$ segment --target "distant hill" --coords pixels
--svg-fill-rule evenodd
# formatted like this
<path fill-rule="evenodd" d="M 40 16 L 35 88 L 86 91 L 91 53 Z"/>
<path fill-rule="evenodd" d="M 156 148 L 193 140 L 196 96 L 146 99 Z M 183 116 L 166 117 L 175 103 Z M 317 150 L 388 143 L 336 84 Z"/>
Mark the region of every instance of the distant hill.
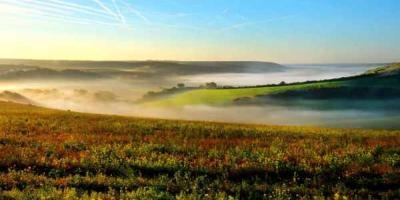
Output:
<path fill-rule="evenodd" d="M 55 79 L 59 80 L 70 79 L 74 80 L 91 79 L 97 79 L 105 76 L 100 74 L 74 69 L 57 70 L 45 68 L 40 68 L 29 66 L 20 66 L 13 69 L 3 70 L 0 74 L 0 80 L 25 80 L 38 79 L 42 80 Z M 10 66 L 6 66 L 10 68 Z"/>
<path fill-rule="evenodd" d="M 304 88 L 296 90 L 289 90 L 273 94 L 266 95 L 267 97 L 281 99 L 292 99 L 296 98 L 307 99 L 369 99 L 385 99 L 400 98 L 400 64 L 391 64 L 389 65 L 370 70 L 359 76 L 345 78 L 337 80 L 334 87 L 324 88 Z"/>
<path fill-rule="evenodd" d="M 0 101 L 11 102 L 25 104 L 34 104 L 34 102 L 28 98 L 24 96 L 14 92 L 6 91 L 2 91 L 4 92 L 0 92 Z"/>
<path fill-rule="evenodd" d="M 245 104 L 261 104 L 275 102 L 280 102 L 288 100 L 299 100 L 303 99 L 316 100 L 352 100 L 356 99 L 365 100 L 379 100 L 400 98 L 400 77 L 399 64 L 393 64 L 378 68 L 357 76 L 319 81 L 312 81 L 299 83 L 275 85 L 225 89 L 221 88 L 215 89 L 197 89 L 184 92 L 151 102 L 150 103 L 154 105 L 169 106 L 177 106 L 201 104 L 214 105 Z"/>
<path fill-rule="evenodd" d="M 38 60 L 0 60 L 0 81 L 25 80 L 37 79 L 50 80 L 72 80 L 115 79 L 125 81 L 138 82 L 151 84 L 159 86 L 176 84 L 182 76 L 187 76 L 228 73 L 266 73 L 281 72 L 289 69 L 286 67 L 275 63 L 267 62 L 255 62 L 241 61 L 235 62 L 231 61 L 211 62 L 202 62 L 162 61 L 60 61 Z"/>
<path fill-rule="evenodd" d="M 134 70 L 140 74 L 147 73 L 162 75 L 170 74 L 171 75 L 190 75 L 197 74 L 220 73 L 233 73 L 256 72 L 272 72 L 285 70 L 285 67 L 276 63 L 270 62 L 239 61 L 83 61 L 43 60 L 24 60 L 0 59 L 0 65 L 29 66 L 36 66 L 42 68 L 71 69 L 83 69 L 88 70 L 92 69 L 103 70 L 108 69 L 117 70 L 125 69 Z"/>

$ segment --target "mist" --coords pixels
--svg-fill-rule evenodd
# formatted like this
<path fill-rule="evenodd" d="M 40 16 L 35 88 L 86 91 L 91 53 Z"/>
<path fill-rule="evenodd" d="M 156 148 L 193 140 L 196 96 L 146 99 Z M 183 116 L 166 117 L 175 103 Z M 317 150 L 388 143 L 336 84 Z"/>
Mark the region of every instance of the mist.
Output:
<path fill-rule="evenodd" d="M 174 86 L 178 83 L 183 83 L 189 86 L 198 86 L 207 82 L 215 81 L 218 85 L 241 86 L 275 84 L 284 81 L 288 83 L 312 80 L 320 80 L 355 75 L 363 72 L 379 64 L 338 65 L 288 65 L 278 69 L 274 64 L 272 70 L 261 70 L 263 66 L 268 66 L 272 64 L 244 63 L 249 68 L 232 67 L 226 63 L 217 63 L 220 68 L 210 72 L 197 69 L 196 67 L 206 66 L 210 69 L 209 65 L 214 63 L 206 62 L 194 65 L 193 70 L 175 70 L 169 71 L 161 68 L 167 66 L 172 69 L 171 65 L 157 63 L 156 66 L 149 66 L 148 63 L 131 68 L 126 65 L 114 67 L 106 65 L 97 67 L 92 63 L 80 65 L 74 63 L 73 67 L 68 68 L 68 64 L 58 63 L 58 67 L 51 67 L 47 62 L 41 62 L 42 66 L 31 67 L 24 65 L 17 67 L 0 67 L 0 91 L 11 91 L 22 95 L 37 105 L 52 108 L 81 112 L 157 118 L 193 120 L 261 124 L 326 126 L 330 127 L 399 128 L 396 122 L 400 119 L 396 113 L 388 112 L 387 109 L 369 110 L 355 108 L 319 109 L 280 104 L 254 105 L 235 105 L 215 107 L 203 105 L 178 107 L 160 107 L 144 105 L 138 102 L 148 91 L 154 91 Z M 49 70 L 41 68 L 50 66 Z"/>
<path fill-rule="evenodd" d="M 277 84 L 283 81 L 287 83 L 302 82 L 312 80 L 322 80 L 357 75 L 362 73 L 369 69 L 379 66 L 379 64 L 334 64 L 306 65 L 300 64 L 296 65 L 292 64 L 293 65 L 285 65 L 286 69 L 285 71 L 266 72 L 250 73 L 252 72 L 236 73 L 203 74 L 183 76 L 177 77 L 179 81 L 187 83 L 190 85 L 197 85 L 212 80 L 216 80 L 220 85 L 241 86 L 255 85 L 272 84 Z"/>

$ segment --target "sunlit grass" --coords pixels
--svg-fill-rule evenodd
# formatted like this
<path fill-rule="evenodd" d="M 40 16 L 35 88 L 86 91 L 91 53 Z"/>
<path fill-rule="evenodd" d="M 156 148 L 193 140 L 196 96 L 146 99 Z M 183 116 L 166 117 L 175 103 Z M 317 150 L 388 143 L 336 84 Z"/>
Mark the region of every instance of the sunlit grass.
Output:
<path fill-rule="evenodd" d="M 352 129 L 335 129 L 311 127 L 267 126 L 136 118 L 85 114 L 0 102 L 0 198 L 23 199 L 37 199 L 43 197 L 58 199 L 109 199 L 113 198 L 134 199 L 266 199 L 359 198 L 380 198 L 395 199 L 400 197 L 398 187 L 400 179 L 400 131 Z"/>
<path fill-rule="evenodd" d="M 330 88 L 345 87 L 350 90 L 356 92 L 372 90 L 378 93 L 381 92 L 381 93 L 397 91 L 400 85 L 399 78 L 399 64 L 393 64 L 370 70 L 364 74 L 357 76 L 340 78 L 336 79 L 309 82 L 259 87 L 255 86 L 251 87 L 228 89 L 224 88 L 212 89 L 196 89 L 166 96 L 146 103 L 147 104 L 153 106 L 170 106 L 201 105 L 227 105 L 234 104 L 236 100 L 244 98 L 253 98 L 261 95 L 264 96 L 279 93 L 294 91 L 320 90 L 326 88 Z M 385 95 L 378 95 L 379 97 L 383 97 Z M 339 93 L 337 97 L 341 98 Z M 333 93 L 331 96 L 336 97 Z"/>
<path fill-rule="evenodd" d="M 335 82 L 334 81 L 330 82 L 308 83 L 302 84 L 292 85 L 257 87 L 246 88 L 230 89 L 199 89 L 173 95 L 163 99 L 148 103 L 148 105 L 167 106 L 173 106 L 196 105 L 200 104 L 213 105 L 228 105 L 233 103 L 235 99 L 249 97 L 254 97 L 258 95 L 266 95 L 275 93 L 280 92 L 300 89 L 323 88 L 330 88 L 339 86 L 340 82 Z"/>

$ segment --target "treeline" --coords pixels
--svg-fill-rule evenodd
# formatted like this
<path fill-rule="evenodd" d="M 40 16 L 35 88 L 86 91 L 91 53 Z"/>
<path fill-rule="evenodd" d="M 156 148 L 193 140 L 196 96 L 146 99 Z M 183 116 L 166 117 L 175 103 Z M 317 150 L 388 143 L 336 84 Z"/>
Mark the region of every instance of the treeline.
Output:
<path fill-rule="evenodd" d="M 208 82 L 203 85 L 193 87 L 187 86 L 183 83 L 178 83 L 177 85 L 170 88 L 163 88 L 159 91 L 150 91 L 146 93 L 143 97 L 144 100 L 155 99 L 163 97 L 181 92 L 182 92 L 195 89 L 203 89 L 201 88 L 207 89 L 211 89 L 224 88 L 228 87 L 232 88 L 234 87 L 226 86 L 220 87 L 214 82 Z"/>

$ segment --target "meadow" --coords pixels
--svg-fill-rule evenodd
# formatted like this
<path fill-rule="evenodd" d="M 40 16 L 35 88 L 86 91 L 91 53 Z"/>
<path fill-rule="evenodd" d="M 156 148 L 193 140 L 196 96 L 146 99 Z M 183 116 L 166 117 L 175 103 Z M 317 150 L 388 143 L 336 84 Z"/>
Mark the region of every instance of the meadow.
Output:
<path fill-rule="evenodd" d="M 316 88 L 325 88 L 336 87 L 337 84 L 334 82 L 327 82 L 323 83 L 315 83 L 294 85 L 282 86 L 274 86 L 258 87 L 244 88 L 222 89 L 200 89 L 192 90 L 174 95 L 151 102 L 145 103 L 145 104 L 153 106 L 174 106 L 197 105 L 210 105 L 219 106 L 232 104 L 237 99 L 249 97 L 253 97 L 259 95 L 264 95 L 276 93 L 285 91 L 290 90 L 305 89 Z"/>
<path fill-rule="evenodd" d="M 182 92 L 165 96 L 146 103 L 147 105 L 156 106 L 178 106 L 176 107 L 191 105 L 205 105 L 220 106 L 233 105 L 238 102 L 242 103 L 252 103 L 253 99 L 257 104 L 262 103 L 264 97 L 273 97 L 280 96 L 290 100 L 299 97 L 305 97 L 314 99 L 318 99 L 322 96 L 326 99 L 349 99 L 349 95 L 359 99 L 394 99 L 400 97 L 400 63 L 396 63 L 369 70 L 363 74 L 347 77 L 324 80 L 320 80 L 286 84 L 284 82 L 280 84 L 229 88 L 219 88 L 211 89 L 207 88 L 193 89 L 187 91 L 183 90 Z"/>
<path fill-rule="evenodd" d="M 0 199 L 395 199 L 400 198 L 400 131 L 355 129 L 336 129 L 312 127 L 306 127 L 230 124 L 207 122 L 181 121 L 87 114 L 55 110 L 20 104 L 0 102 Z"/>

